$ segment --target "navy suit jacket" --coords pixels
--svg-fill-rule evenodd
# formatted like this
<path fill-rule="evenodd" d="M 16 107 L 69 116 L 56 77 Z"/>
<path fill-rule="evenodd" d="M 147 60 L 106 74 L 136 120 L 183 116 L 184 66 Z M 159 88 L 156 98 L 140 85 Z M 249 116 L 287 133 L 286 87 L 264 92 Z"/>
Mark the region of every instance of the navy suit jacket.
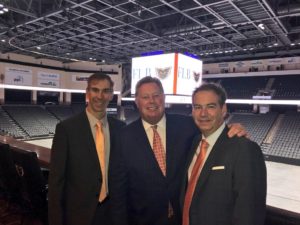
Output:
<path fill-rule="evenodd" d="M 114 155 L 110 169 L 111 169 L 111 201 L 114 224 L 123 225 L 127 224 L 132 225 L 164 225 L 169 224 L 168 217 L 168 205 L 170 201 L 179 225 L 180 221 L 179 198 L 180 180 L 180 175 L 182 174 L 186 158 L 192 142 L 193 138 L 198 131 L 191 117 L 171 114 L 166 116 L 166 178 L 162 173 L 157 162 L 143 126 L 141 118 L 122 129 L 119 141 L 116 149 L 114 149 Z"/>
<path fill-rule="evenodd" d="M 198 180 L 194 193 L 190 209 L 190 225 L 264 225 L 266 201 L 266 169 L 263 155 L 259 146 L 255 143 L 243 137 L 239 137 L 227 138 L 228 128 L 226 127 L 218 139 L 205 163 Z M 181 206 L 183 207 L 184 198 L 187 184 L 187 172 L 192 159 L 202 137 L 198 136 L 194 141 L 186 166 L 184 180 L 182 184 L 181 197 Z"/>
<path fill-rule="evenodd" d="M 99 191 L 102 183 L 101 171 L 96 149 L 89 122 L 85 111 L 60 123 L 56 127 L 55 135 L 53 141 L 50 167 L 49 188 L 49 225 L 86 225 L 91 224 L 98 202 Z M 110 133 L 110 140 L 111 148 L 115 147 L 114 146 L 116 134 L 125 124 L 118 120 L 108 117 L 108 121 Z"/>

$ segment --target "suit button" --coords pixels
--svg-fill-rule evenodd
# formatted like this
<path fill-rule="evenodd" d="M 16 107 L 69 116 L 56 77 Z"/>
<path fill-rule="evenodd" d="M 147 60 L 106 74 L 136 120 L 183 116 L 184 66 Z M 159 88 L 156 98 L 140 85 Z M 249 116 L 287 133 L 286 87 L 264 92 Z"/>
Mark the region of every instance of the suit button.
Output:
<path fill-rule="evenodd" d="M 97 192 L 96 197 L 99 197 L 99 193 L 98 194 Z"/>

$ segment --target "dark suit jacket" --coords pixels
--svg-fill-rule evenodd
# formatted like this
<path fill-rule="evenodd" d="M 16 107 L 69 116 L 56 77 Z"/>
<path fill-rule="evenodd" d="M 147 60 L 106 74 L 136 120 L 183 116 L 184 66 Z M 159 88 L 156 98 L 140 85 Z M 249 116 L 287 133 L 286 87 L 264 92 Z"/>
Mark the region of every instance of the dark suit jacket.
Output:
<path fill-rule="evenodd" d="M 228 129 L 225 128 L 215 144 L 202 170 L 197 183 L 190 208 L 190 225 L 263 225 L 265 216 L 266 186 L 266 169 L 263 155 L 259 146 L 255 143 L 243 137 L 239 137 L 227 138 Z M 192 150 L 188 158 L 185 174 L 186 175 L 193 156 L 201 139 L 201 135 L 194 140 Z M 181 202 L 182 207 L 183 204 L 187 181 L 187 174 L 182 185 Z M 224 169 L 214 170 L 212 168 L 218 166 L 224 166 Z"/>
<path fill-rule="evenodd" d="M 166 178 L 162 173 L 156 160 L 140 118 L 126 127 L 121 132 L 120 139 L 112 157 L 110 182 L 111 186 L 111 200 L 114 223 L 120 225 L 130 224 L 131 225 L 163 225 L 168 224 L 168 203 L 171 202 L 175 212 L 175 216 L 179 216 L 180 212 L 179 207 L 179 202 L 180 174 L 183 170 L 187 154 L 190 148 L 193 137 L 198 131 L 192 120 L 192 118 L 178 115 L 166 115 L 166 157 L 167 173 Z"/>
<path fill-rule="evenodd" d="M 57 125 L 52 147 L 49 183 L 49 221 L 50 225 L 87 225 L 91 224 L 98 202 L 99 191 L 102 183 L 101 171 L 96 149 L 89 122 L 85 111 L 77 115 L 62 122 Z M 115 142 L 116 132 L 125 124 L 115 119 L 108 117 L 111 147 L 112 149 Z"/>

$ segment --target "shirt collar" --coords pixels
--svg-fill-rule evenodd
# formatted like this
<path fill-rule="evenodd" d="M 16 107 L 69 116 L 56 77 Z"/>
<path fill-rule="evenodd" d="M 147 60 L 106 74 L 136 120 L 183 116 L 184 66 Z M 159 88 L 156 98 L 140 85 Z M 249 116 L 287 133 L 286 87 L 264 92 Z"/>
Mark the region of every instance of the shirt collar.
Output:
<path fill-rule="evenodd" d="M 165 114 L 164 114 L 160 121 L 156 124 L 157 126 L 161 128 L 165 128 L 166 126 L 166 119 Z M 149 123 L 142 119 L 143 127 L 144 125 L 145 130 L 147 130 L 153 126 L 153 125 Z"/>
<path fill-rule="evenodd" d="M 86 113 L 91 127 L 95 127 L 97 123 L 99 120 L 86 109 Z M 107 115 L 106 115 L 100 120 L 102 124 L 102 126 L 106 127 L 108 122 L 107 119 Z"/>
<path fill-rule="evenodd" d="M 222 123 L 222 124 L 217 130 L 207 137 L 204 137 L 204 135 L 202 135 L 202 139 L 204 139 L 208 142 L 210 147 L 214 146 L 214 145 L 219 137 L 223 131 L 225 127 L 225 122 Z"/>

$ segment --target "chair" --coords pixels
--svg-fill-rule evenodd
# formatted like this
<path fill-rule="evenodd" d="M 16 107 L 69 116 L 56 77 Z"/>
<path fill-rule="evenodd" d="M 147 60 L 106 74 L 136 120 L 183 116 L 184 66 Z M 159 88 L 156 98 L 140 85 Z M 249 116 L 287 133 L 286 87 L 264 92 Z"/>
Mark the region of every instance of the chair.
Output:
<path fill-rule="evenodd" d="M 28 152 L 23 150 L 15 149 L 12 151 L 13 159 L 21 181 L 21 185 L 23 201 L 23 208 L 26 214 L 30 214 L 34 217 L 38 217 L 45 224 L 47 224 L 47 182 L 43 176 L 38 160 L 36 152 Z"/>
<path fill-rule="evenodd" d="M 0 170 L 2 190 L 4 192 L 4 196 L 8 201 L 10 203 L 17 203 L 21 202 L 22 197 L 21 196 L 21 190 L 20 185 L 21 183 L 17 172 L 15 166 L 11 152 L 9 145 L 7 144 L 0 143 Z"/>

